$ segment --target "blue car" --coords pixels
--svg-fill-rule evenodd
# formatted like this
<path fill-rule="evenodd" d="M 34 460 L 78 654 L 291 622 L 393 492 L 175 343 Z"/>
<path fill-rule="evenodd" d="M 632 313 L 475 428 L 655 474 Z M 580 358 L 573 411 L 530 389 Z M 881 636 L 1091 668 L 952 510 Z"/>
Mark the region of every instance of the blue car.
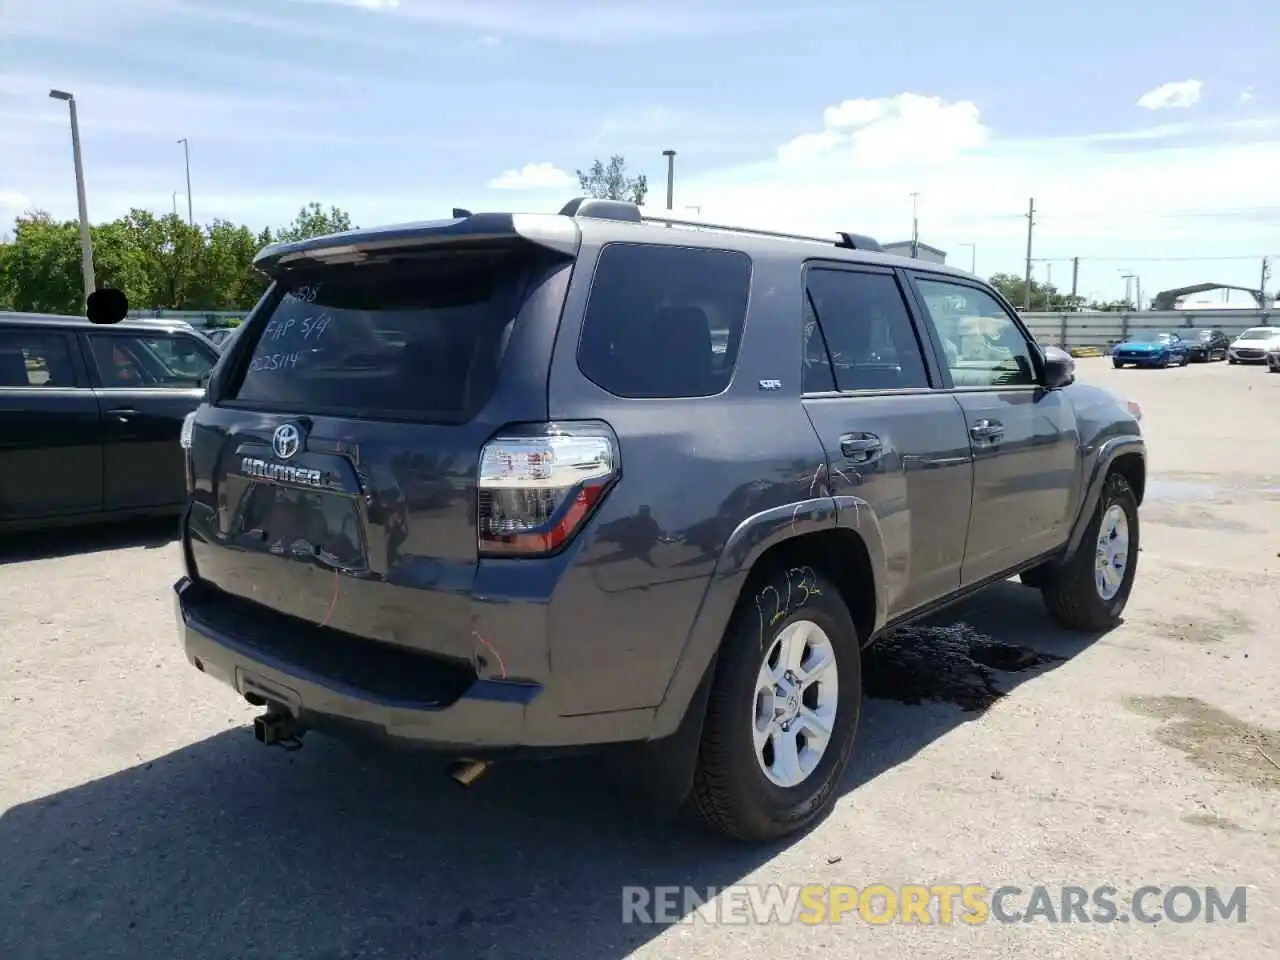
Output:
<path fill-rule="evenodd" d="M 1128 364 L 1141 367 L 1152 367 L 1185 366 L 1190 362 L 1191 345 L 1172 332 L 1151 331 L 1138 333 L 1112 348 L 1113 366 L 1120 368 Z"/>

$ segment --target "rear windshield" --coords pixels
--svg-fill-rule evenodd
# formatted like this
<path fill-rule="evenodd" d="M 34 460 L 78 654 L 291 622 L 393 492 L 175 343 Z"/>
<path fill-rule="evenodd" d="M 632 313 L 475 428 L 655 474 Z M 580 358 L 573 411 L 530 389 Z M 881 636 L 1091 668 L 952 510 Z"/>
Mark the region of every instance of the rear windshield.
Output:
<path fill-rule="evenodd" d="M 473 416 L 492 396 L 507 339 L 533 272 L 545 266 L 526 253 L 507 251 L 440 254 L 416 259 L 329 267 L 283 285 L 283 296 L 277 295 L 264 325 L 254 324 L 256 339 L 236 397 L 239 401 L 274 408 L 314 412 L 381 414 L 435 422 L 461 422 Z"/>

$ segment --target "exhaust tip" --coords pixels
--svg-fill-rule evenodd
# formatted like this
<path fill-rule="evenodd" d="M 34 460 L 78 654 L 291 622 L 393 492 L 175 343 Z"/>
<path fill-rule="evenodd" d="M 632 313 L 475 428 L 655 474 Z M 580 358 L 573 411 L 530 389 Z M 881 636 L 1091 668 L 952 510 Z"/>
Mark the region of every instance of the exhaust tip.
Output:
<path fill-rule="evenodd" d="M 487 771 L 489 763 L 485 761 L 470 759 L 464 759 L 454 764 L 449 776 L 456 782 L 465 787 L 469 787 Z"/>

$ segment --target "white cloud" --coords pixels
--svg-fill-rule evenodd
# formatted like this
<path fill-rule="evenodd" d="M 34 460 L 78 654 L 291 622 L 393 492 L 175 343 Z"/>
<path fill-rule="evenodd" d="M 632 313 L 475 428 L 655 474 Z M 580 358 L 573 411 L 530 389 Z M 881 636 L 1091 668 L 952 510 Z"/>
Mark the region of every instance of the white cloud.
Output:
<path fill-rule="evenodd" d="M 502 41 L 499 36 L 486 34 L 479 37 L 478 41 L 481 45 L 491 47 L 500 45 Z"/>
<path fill-rule="evenodd" d="M 1243 105 L 1251 102 L 1257 97 L 1252 89 L 1253 88 L 1245 88 L 1240 91 L 1237 97 L 1237 103 Z"/>
<path fill-rule="evenodd" d="M 1189 79 L 1187 80 L 1167 83 L 1148 91 L 1138 98 L 1136 105 L 1149 110 L 1187 108 L 1199 102 L 1202 96 L 1203 84 L 1201 80 Z"/>
<path fill-rule="evenodd" d="M 822 130 L 798 136 L 778 148 L 779 159 L 786 164 L 803 164 L 828 156 L 865 166 L 891 166 L 916 163 L 925 158 L 935 162 L 957 153 L 983 146 L 988 140 L 988 130 L 980 121 L 978 108 L 973 102 L 945 103 L 941 98 L 905 93 L 891 98 L 847 100 L 824 110 Z"/>
<path fill-rule="evenodd" d="M 1119 266 L 1142 271 L 1144 288 L 1159 289 L 1179 283 L 1256 274 L 1259 257 L 1278 253 L 1275 237 L 1280 224 L 1280 182 L 1270 173 L 1280 165 L 1280 117 L 1213 123 L 1164 124 L 1146 129 L 1033 139 L 1006 138 L 985 123 L 977 104 L 906 93 L 884 99 L 852 99 L 827 108 L 820 127 L 801 132 L 778 148 L 776 158 L 746 166 L 687 175 L 677 180 L 676 205 L 698 205 L 705 220 L 816 234 L 850 230 L 896 241 L 911 235 L 911 193 L 919 192 L 922 239 L 949 251 L 951 261 L 968 265 L 966 243 L 977 243 L 979 271 L 1020 270 L 1026 239 L 1028 201 L 1035 197 L 1034 256 L 1064 259 L 1053 271 L 1056 282 L 1070 281 L 1070 257 L 1081 256 L 1081 282 L 1114 284 Z M 1203 264 L 1180 261 L 1144 268 L 1147 257 L 1207 258 Z M 1088 258 L 1134 258 L 1128 262 L 1089 264 Z M 1238 264 L 1214 258 L 1246 255 Z"/>
<path fill-rule="evenodd" d="M 577 178 L 547 162 L 527 164 L 517 170 L 508 170 L 489 182 L 489 188 L 500 190 L 537 190 L 560 189 L 577 184 Z"/>

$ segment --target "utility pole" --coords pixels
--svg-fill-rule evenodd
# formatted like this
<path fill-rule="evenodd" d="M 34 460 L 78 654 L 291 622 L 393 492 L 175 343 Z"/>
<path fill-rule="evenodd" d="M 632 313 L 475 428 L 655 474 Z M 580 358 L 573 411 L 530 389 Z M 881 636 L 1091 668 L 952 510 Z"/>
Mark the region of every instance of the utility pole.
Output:
<path fill-rule="evenodd" d="M 1263 257 L 1262 260 L 1260 285 L 1259 290 L 1259 305 L 1261 309 L 1267 309 L 1269 306 L 1268 298 L 1266 290 L 1270 275 L 1270 265 L 1268 257 Z"/>
<path fill-rule="evenodd" d="M 1025 269 L 1025 286 L 1024 309 L 1030 312 L 1031 304 L 1031 281 L 1032 259 L 1032 241 L 1035 211 L 1035 200 L 1031 198 L 1026 216 L 1028 221 Z"/>
<path fill-rule="evenodd" d="M 667 175 L 666 205 L 668 213 L 673 211 L 674 160 L 676 155 L 676 151 L 672 149 L 663 150 L 663 154 L 667 159 L 668 168 Z"/>
<path fill-rule="evenodd" d="M 1076 307 L 1078 280 L 1079 257 L 1072 258 L 1072 275 L 1071 298 L 1071 305 L 1074 310 Z"/>
<path fill-rule="evenodd" d="M 1141 281 L 1140 277 L 1135 275 L 1135 286 L 1136 290 L 1135 299 L 1135 309 L 1139 311 L 1143 309 L 1142 304 Z"/>
<path fill-rule="evenodd" d="M 177 217 L 177 208 L 176 199 L 178 194 L 175 190 L 172 194 L 172 211 L 174 216 Z"/>
<path fill-rule="evenodd" d="M 917 192 L 912 192 L 910 196 L 912 200 L 912 218 L 913 222 L 911 255 L 913 259 L 918 258 L 919 237 L 918 222 L 918 201 L 920 194 Z"/>
<path fill-rule="evenodd" d="M 190 174 L 189 151 L 189 144 L 186 137 L 176 141 L 183 145 L 186 170 L 186 178 L 189 226 L 193 226 L 192 202 Z"/>

